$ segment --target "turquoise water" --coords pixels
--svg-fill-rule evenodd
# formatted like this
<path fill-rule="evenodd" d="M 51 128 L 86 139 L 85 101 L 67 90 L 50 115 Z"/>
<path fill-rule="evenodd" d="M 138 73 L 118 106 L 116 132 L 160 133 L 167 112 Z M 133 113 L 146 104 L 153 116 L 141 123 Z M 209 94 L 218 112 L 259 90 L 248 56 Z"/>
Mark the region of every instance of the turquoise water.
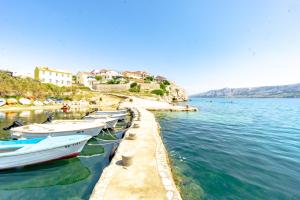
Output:
<path fill-rule="evenodd" d="M 164 141 L 170 153 L 175 171 L 180 174 L 182 179 L 180 183 L 184 199 L 226 199 L 243 200 L 252 199 L 273 200 L 300 199 L 300 99 L 199 99 L 195 98 L 189 103 L 198 107 L 201 111 L 194 113 L 158 113 L 157 116 L 160 122 Z"/>
<path fill-rule="evenodd" d="M 120 137 L 122 133 L 121 130 L 124 124 L 119 123 L 115 132 L 102 134 L 93 139 L 90 140 L 81 153 L 79 157 L 69 159 L 54 161 L 37 165 L 10 170 L 0 171 L 0 199 L 4 200 L 25 199 L 23 200 L 41 199 L 45 200 L 49 199 L 88 199 L 103 170 L 109 163 L 109 158 L 113 149 L 117 148 L 117 143 L 115 139 Z M 39 123 L 45 121 L 48 111 L 44 111 L 34 111 L 12 112 L 6 113 L 0 112 L 0 139 L 9 139 L 9 132 L 1 130 L 2 128 L 11 124 L 15 119 L 19 119 L 27 124 L 35 122 Z M 76 111 L 68 113 L 64 113 L 59 110 L 53 110 L 56 119 L 77 119 L 84 115 L 85 112 Z M 110 141 L 103 141 L 103 139 L 108 140 Z"/>

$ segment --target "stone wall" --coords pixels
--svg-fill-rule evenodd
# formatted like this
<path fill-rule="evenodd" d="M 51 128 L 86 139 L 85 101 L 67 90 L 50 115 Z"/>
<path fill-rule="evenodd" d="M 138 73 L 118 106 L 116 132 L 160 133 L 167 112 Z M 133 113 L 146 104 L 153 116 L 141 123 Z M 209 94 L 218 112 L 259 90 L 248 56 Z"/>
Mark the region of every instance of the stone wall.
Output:
<path fill-rule="evenodd" d="M 94 86 L 93 84 L 93 89 L 101 92 L 105 92 L 122 91 L 128 91 L 130 88 L 130 84 L 95 84 Z M 150 91 L 155 89 L 159 89 L 160 88 L 159 84 L 155 83 L 141 83 L 141 90 L 150 90 Z"/>

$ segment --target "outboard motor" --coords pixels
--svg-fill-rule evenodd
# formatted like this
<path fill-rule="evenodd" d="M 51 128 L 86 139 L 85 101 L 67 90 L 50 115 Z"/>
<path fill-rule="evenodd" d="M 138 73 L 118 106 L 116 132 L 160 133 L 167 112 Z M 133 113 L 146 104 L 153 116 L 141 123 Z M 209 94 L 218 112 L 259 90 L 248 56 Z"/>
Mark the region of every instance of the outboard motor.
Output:
<path fill-rule="evenodd" d="M 43 123 L 42 121 L 42 124 L 49 123 L 54 119 L 54 115 L 52 112 Z"/>
<path fill-rule="evenodd" d="M 3 128 L 3 130 L 10 130 L 12 128 L 23 126 L 23 123 L 21 121 L 17 120 L 13 122 L 12 125 L 11 125 L 7 127 Z"/>

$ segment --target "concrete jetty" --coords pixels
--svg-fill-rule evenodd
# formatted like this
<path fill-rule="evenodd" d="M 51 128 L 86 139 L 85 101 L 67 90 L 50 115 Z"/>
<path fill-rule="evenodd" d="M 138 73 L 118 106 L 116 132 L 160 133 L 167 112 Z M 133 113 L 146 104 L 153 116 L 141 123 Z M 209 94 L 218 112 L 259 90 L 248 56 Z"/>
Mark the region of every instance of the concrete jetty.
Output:
<path fill-rule="evenodd" d="M 155 119 L 154 115 L 146 109 L 154 109 L 154 105 L 155 103 L 138 99 L 132 99 L 129 101 L 123 102 L 120 107 L 123 108 L 129 108 L 135 111 L 138 116 L 133 120 L 133 125 L 129 128 L 119 146 L 113 159 L 108 167 L 104 169 L 99 181 L 96 185 L 90 198 L 92 200 L 124 200 L 153 199 L 157 200 L 161 199 L 172 200 L 181 200 L 180 194 L 174 182 L 168 160 L 168 156 L 159 132 L 159 126 Z M 156 110 L 164 110 L 164 108 L 171 108 L 175 110 L 180 107 L 173 107 L 169 104 L 162 104 L 156 103 Z M 129 166 L 124 166 L 122 160 L 123 157 L 132 159 Z"/>

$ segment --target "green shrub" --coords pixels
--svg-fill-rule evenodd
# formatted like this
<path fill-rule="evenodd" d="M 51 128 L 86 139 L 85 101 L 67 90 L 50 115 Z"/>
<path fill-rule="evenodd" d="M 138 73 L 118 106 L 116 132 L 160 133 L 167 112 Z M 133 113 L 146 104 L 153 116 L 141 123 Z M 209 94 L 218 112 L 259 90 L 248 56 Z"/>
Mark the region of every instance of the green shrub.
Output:
<path fill-rule="evenodd" d="M 168 85 L 170 85 L 170 82 L 167 80 L 163 80 L 162 83 L 167 86 Z"/>
<path fill-rule="evenodd" d="M 140 92 L 140 89 L 141 87 L 142 86 L 138 85 L 134 87 L 129 89 L 130 92 Z"/>
<path fill-rule="evenodd" d="M 135 82 L 134 82 L 130 84 L 130 88 L 138 87 L 136 86 L 139 85 Z"/>
<path fill-rule="evenodd" d="M 154 79 L 154 77 L 153 76 L 149 76 L 145 78 L 144 79 L 145 83 L 149 83 L 153 81 Z"/>
<path fill-rule="evenodd" d="M 135 82 L 130 84 L 130 88 L 129 91 L 132 92 L 140 92 L 141 86 L 142 85 L 140 85 Z"/>
<path fill-rule="evenodd" d="M 97 81 L 101 81 L 102 80 L 102 76 L 95 76 L 95 78 Z"/>
<path fill-rule="evenodd" d="M 160 89 L 164 91 L 166 91 L 166 85 L 165 85 L 162 83 L 160 83 Z"/>
<path fill-rule="evenodd" d="M 113 79 L 108 81 L 107 84 L 120 84 L 120 80 L 116 79 L 118 78 L 113 78 Z"/>
<path fill-rule="evenodd" d="M 157 90 L 152 90 L 151 93 L 156 95 L 163 96 L 164 96 L 165 93 L 166 92 L 161 89 L 155 89 Z"/>

